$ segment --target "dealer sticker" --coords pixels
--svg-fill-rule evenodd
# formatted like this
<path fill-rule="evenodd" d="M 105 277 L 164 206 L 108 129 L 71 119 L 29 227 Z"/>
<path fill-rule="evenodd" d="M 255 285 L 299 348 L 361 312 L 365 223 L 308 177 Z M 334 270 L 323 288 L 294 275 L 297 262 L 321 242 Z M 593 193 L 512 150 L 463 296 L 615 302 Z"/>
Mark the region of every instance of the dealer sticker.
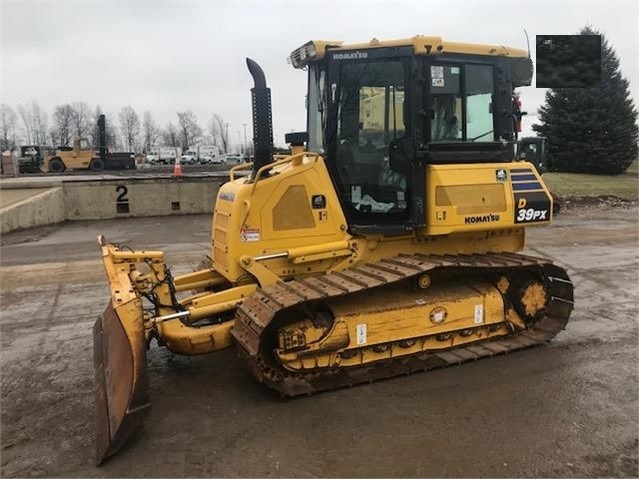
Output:
<path fill-rule="evenodd" d="M 240 240 L 243 242 L 255 242 L 260 241 L 260 229 L 242 229 L 240 232 Z"/>
<path fill-rule="evenodd" d="M 356 329 L 356 337 L 357 345 L 362 345 L 367 343 L 367 326 L 364 322 L 364 324 L 357 324 Z"/>

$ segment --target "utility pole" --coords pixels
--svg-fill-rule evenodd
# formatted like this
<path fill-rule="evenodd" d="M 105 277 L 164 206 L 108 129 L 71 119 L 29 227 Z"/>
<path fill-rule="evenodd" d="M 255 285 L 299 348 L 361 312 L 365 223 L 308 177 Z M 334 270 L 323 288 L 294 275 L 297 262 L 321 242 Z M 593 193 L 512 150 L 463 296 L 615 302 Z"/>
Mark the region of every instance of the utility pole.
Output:
<path fill-rule="evenodd" d="M 241 135 L 239 129 L 237 132 L 238 137 L 239 151 L 240 154 L 243 154 L 242 148 Z"/>
<path fill-rule="evenodd" d="M 228 153 L 229 133 L 229 123 L 226 123 L 226 150 L 228 150 L 224 153 Z"/>

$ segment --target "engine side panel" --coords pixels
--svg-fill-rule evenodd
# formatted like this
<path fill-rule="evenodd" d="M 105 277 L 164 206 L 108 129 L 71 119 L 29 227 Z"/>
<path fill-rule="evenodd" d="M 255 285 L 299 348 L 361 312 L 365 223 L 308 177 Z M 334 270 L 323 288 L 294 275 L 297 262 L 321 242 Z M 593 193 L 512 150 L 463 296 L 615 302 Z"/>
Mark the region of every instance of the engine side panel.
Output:
<path fill-rule="evenodd" d="M 428 165 L 427 170 L 427 222 L 426 235 L 443 235 L 460 232 L 503 229 L 519 226 L 549 224 L 552 219 L 552 197 L 533 165 L 526 162 L 500 163 L 457 165 Z"/>
<path fill-rule="evenodd" d="M 349 239 L 344 216 L 322 157 L 308 157 L 308 159 L 296 163 L 290 162 L 274 168 L 269 175 L 264 175 L 256 184 L 245 178 L 240 178 L 225 184 L 221 187 L 216 201 L 212 228 L 212 256 L 215 268 L 231 282 L 237 282 L 246 272 L 239 260 L 244 256 L 250 257 L 285 252 L 291 249 L 334 243 Z M 309 273 L 326 271 L 333 261 L 297 267 L 284 259 L 270 262 L 268 267 L 279 276 L 294 275 L 303 272 Z"/>

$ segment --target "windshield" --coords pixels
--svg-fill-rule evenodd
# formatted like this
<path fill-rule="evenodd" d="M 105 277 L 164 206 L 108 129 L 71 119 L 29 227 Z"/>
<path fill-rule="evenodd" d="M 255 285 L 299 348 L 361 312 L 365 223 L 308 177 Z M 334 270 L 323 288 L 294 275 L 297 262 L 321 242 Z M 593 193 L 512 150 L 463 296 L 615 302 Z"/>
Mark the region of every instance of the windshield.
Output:
<path fill-rule="evenodd" d="M 492 65 L 460 64 L 434 64 L 430 66 L 431 130 L 431 141 L 466 141 L 489 142 L 495 141 L 493 111 L 492 107 L 494 90 L 493 69 Z"/>
<path fill-rule="evenodd" d="M 309 79 L 307 103 L 308 125 L 308 133 L 309 137 L 308 144 L 308 150 L 323 154 L 325 150 L 325 139 L 323 136 L 323 127 L 325 115 L 325 93 L 326 75 L 325 70 L 320 67 L 321 66 L 316 64 L 309 66 Z"/>

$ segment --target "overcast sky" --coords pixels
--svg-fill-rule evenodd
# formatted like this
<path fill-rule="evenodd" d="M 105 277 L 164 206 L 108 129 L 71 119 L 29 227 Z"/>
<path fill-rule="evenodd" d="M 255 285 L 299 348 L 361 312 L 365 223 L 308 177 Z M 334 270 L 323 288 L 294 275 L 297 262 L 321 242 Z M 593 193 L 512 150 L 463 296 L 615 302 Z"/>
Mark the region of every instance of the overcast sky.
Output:
<path fill-rule="evenodd" d="M 245 64 L 245 57 L 253 58 L 262 66 L 272 93 L 275 143 L 282 146 L 285 132 L 305 130 L 306 74 L 289 66 L 285 61 L 291 51 L 311 39 L 343 40 L 348 43 L 367 41 L 374 37 L 381 40 L 411 37 L 417 34 L 441 36 L 444 40 L 495 44 L 527 48 L 523 28 L 529 33 L 533 57 L 535 34 L 574 34 L 586 23 L 603 31 L 620 58 L 623 74 L 630 82 L 632 95 L 636 104 L 639 87 L 638 54 L 639 34 L 638 29 L 639 5 L 638 1 L 547 2 L 489 1 L 403 2 L 239 2 L 78 2 L 13 2 L 1 0 L 1 101 L 12 106 L 35 100 L 50 113 L 56 105 L 77 101 L 87 102 L 93 109 L 97 105 L 117 119 L 117 113 L 124 105 L 130 105 L 141 115 L 148 109 L 160 126 L 177 120 L 176 111 L 195 111 L 204 129 L 213 113 L 221 115 L 228 123 L 231 143 L 243 142 L 243 123 L 247 124 L 247 136 L 251 138 L 250 76 Z M 520 89 L 525 111 L 531 114 L 524 122 L 525 132 L 529 132 L 537 109 L 543 102 L 544 90 L 528 87 Z"/>

